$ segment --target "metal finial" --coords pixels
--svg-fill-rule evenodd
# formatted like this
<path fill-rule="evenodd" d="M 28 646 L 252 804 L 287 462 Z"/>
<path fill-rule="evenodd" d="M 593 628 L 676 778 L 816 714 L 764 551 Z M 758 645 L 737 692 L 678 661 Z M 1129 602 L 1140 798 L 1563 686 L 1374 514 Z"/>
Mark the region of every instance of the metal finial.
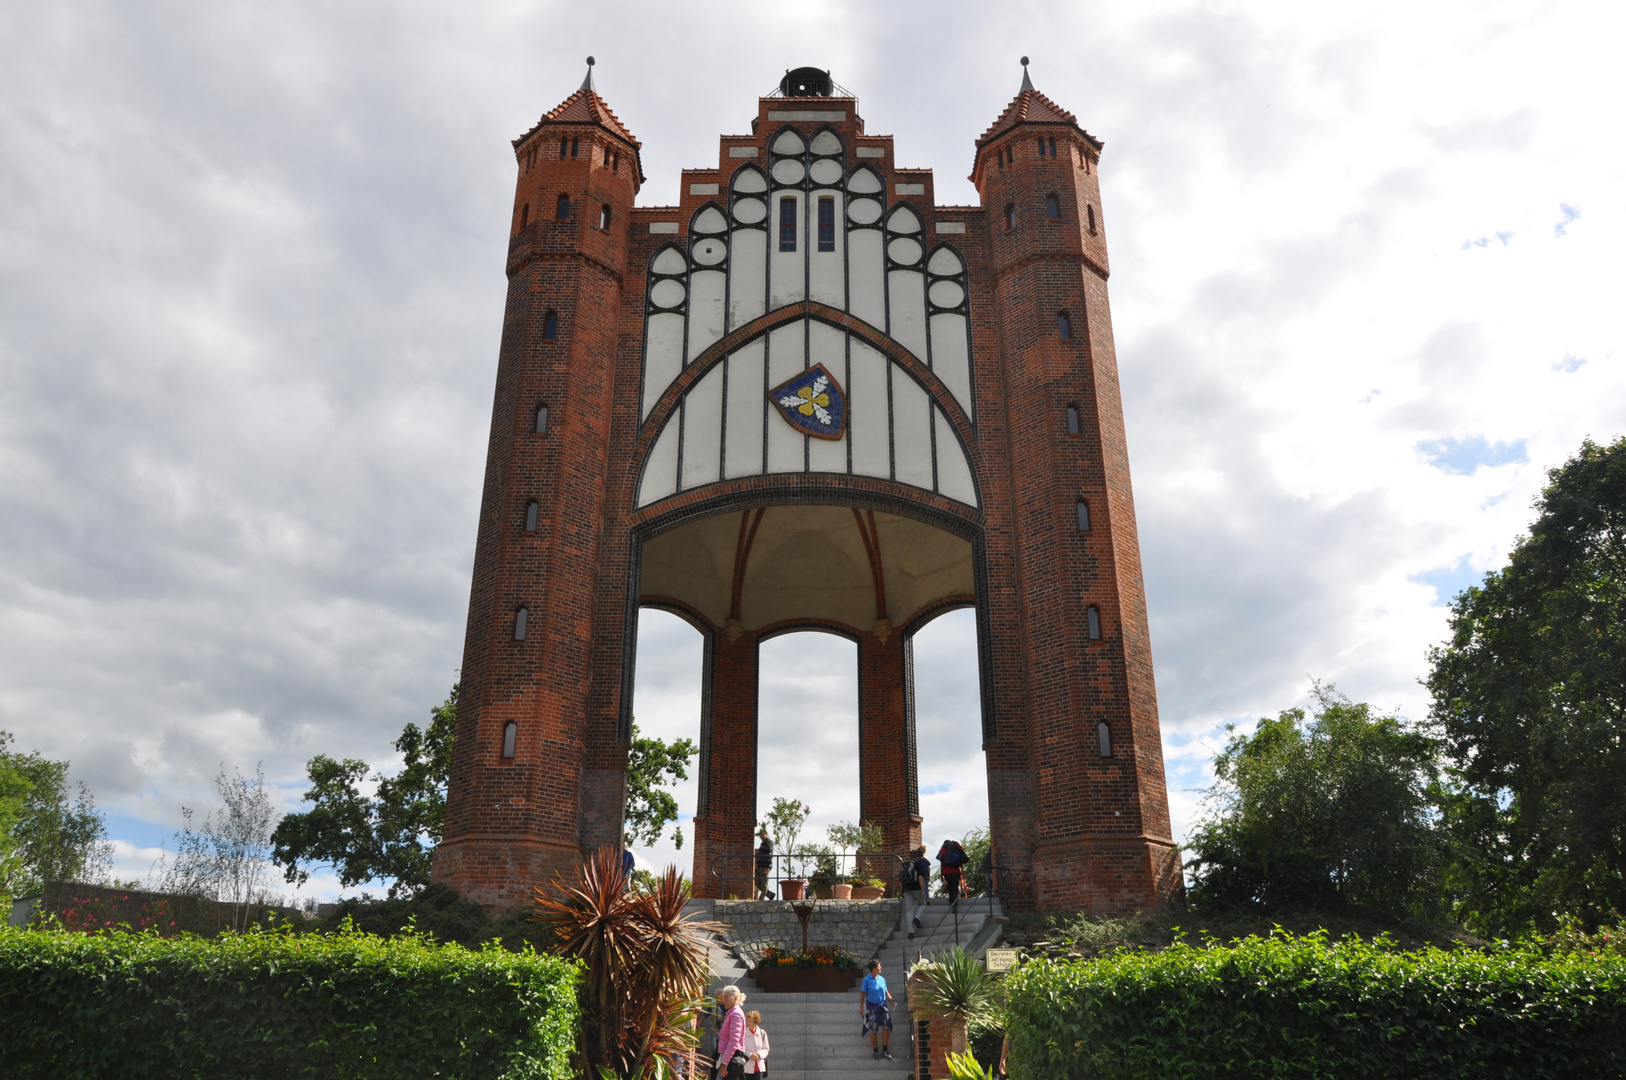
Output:
<path fill-rule="evenodd" d="M 1020 59 L 1023 67 L 1023 77 L 1020 92 L 1030 92 L 1035 90 L 1030 78 L 1028 71 L 1029 57 L 1024 56 Z"/>
<path fill-rule="evenodd" d="M 596 92 L 596 88 L 593 81 L 593 74 L 592 69 L 596 62 L 594 57 L 590 55 L 586 59 L 588 69 L 583 82 L 578 90 L 586 90 Z"/>

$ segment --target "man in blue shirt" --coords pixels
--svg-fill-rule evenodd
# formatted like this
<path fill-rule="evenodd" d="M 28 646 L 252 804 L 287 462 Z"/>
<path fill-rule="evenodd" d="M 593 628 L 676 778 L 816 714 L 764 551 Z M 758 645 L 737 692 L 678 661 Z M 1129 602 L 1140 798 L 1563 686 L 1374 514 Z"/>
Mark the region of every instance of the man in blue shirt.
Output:
<path fill-rule="evenodd" d="M 867 1034 L 872 1041 L 872 1057 L 891 1059 L 889 1040 L 892 1027 L 889 1004 L 893 1000 L 881 971 L 883 965 L 877 960 L 870 960 L 868 966 L 869 974 L 863 979 L 862 986 L 861 1014 L 863 1021 L 861 1036 Z"/>

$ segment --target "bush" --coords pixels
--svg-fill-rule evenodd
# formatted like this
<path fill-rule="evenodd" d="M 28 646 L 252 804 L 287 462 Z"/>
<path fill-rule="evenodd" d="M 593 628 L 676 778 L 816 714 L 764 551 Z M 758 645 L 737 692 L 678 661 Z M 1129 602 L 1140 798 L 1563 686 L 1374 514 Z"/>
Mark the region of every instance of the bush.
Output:
<path fill-rule="evenodd" d="M 1160 953 L 1124 952 L 1089 962 L 1034 961 L 1008 976 L 1013 1076 L 1130 1078 L 1273 1077 L 1513 1077 L 1534 1080 L 1626 1075 L 1626 957 L 1430 949 L 1407 952 L 1350 938 L 1331 945 L 1320 934 L 1298 939 L 1283 934 L 1204 949 L 1178 944 Z"/>
<path fill-rule="evenodd" d="M 383 937 L 417 934 L 432 936 L 436 941 L 457 943 L 476 950 L 494 939 L 509 951 L 522 952 L 528 944 L 540 952 L 546 947 L 545 934 L 524 912 L 492 920 L 477 902 L 464 898 L 444 883 L 426 887 L 410 899 L 347 900 L 340 903 L 337 910 L 317 922 L 314 929 L 330 932 L 338 932 L 348 918 L 357 930 Z"/>
<path fill-rule="evenodd" d="M 556 958 L 434 944 L 411 936 L 388 941 L 355 931 L 336 935 L 271 933 L 163 939 L 153 934 L 93 935 L 0 928 L 0 1016 L 6 1017 L 0 1047 L 8 1077 L 175 1077 L 542 1078 L 569 1078 L 578 1020 L 575 966 Z"/>

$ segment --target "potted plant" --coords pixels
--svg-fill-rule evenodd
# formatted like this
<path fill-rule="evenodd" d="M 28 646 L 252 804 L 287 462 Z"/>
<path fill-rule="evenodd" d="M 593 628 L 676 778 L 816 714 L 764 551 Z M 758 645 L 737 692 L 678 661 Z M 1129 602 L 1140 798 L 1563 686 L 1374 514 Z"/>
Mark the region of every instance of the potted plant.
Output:
<path fill-rule="evenodd" d="M 780 896 L 786 900 L 800 900 L 804 898 L 807 882 L 802 876 L 800 860 L 794 857 L 800 853 L 798 842 L 799 832 L 811 811 L 808 805 L 797 800 L 775 797 L 764 821 L 771 831 L 775 850 L 786 856 L 784 863 L 789 876 L 780 880 Z"/>
<path fill-rule="evenodd" d="M 850 954 L 834 946 L 816 946 L 794 953 L 770 945 L 765 949 L 757 966 L 750 971 L 751 977 L 765 993 L 808 993 L 812 992 L 839 993 L 851 990 L 861 974 L 859 961 Z"/>
<path fill-rule="evenodd" d="M 999 1007 L 1002 989 L 996 978 L 987 972 L 983 962 L 956 946 L 935 960 L 920 962 L 910 973 L 908 982 L 911 1011 L 947 1025 L 948 1051 L 958 1054 L 967 1053 L 969 1024 L 986 1016 Z"/>
<path fill-rule="evenodd" d="M 794 878 L 786 878 L 780 880 L 780 896 L 787 901 L 798 901 L 803 899 L 807 883 L 806 879 Z"/>
<path fill-rule="evenodd" d="M 843 879 L 836 882 L 834 886 L 834 898 L 837 900 L 852 900 L 853 886 L 850 881 Z"/>
<path fill-rule="evenodd" d="M 866 861 L 862 856 L 879 851 L 883 842 L 883 829 L 872 821 L 857 825 L 850 822 L 842 822 L 829 827 L 828 834 L 831 843 L 840 850 L 842 864 L 846 861 L 848 850 L 854 851 L 855 874 L 841 879 L 846 886 L 836 885 L 835 892 L 836 899 L 878 899 L 884 896 L 884 885 L 873 876 L 873 871 L 861 866 Z"/>
<path fill-rule="evenodd" d="M 853 878 L 851 893 L 851 898 L 857 900 L 875 900 L 885 898 L 885 886 L 878 878 L 871 876 Z"/>
<path fill-rule="evenodd" d="M 813 873 L 810 878 L 815 897 L 819 899 L 833 899 L 838 877 L 838 864 L 836 852 L 826 845 L 807 845 L 801 853 L 813 860 Z"/>

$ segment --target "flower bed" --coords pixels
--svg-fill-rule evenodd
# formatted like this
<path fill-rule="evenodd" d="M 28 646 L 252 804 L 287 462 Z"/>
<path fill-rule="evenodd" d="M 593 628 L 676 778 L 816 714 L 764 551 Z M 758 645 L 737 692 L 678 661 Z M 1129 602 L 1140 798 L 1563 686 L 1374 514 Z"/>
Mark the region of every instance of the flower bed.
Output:
<path fill-rule="evenodd" d="M 770 946 L 763 953 L 760 964 L 749 973 L 765 993 L 787 992 L 806 993 L 819 992 L 844 992 L 852 987 L 859 975 L 860 965 L 852 954 L 833 946 L 818 946 L 796 953 Z"/>

